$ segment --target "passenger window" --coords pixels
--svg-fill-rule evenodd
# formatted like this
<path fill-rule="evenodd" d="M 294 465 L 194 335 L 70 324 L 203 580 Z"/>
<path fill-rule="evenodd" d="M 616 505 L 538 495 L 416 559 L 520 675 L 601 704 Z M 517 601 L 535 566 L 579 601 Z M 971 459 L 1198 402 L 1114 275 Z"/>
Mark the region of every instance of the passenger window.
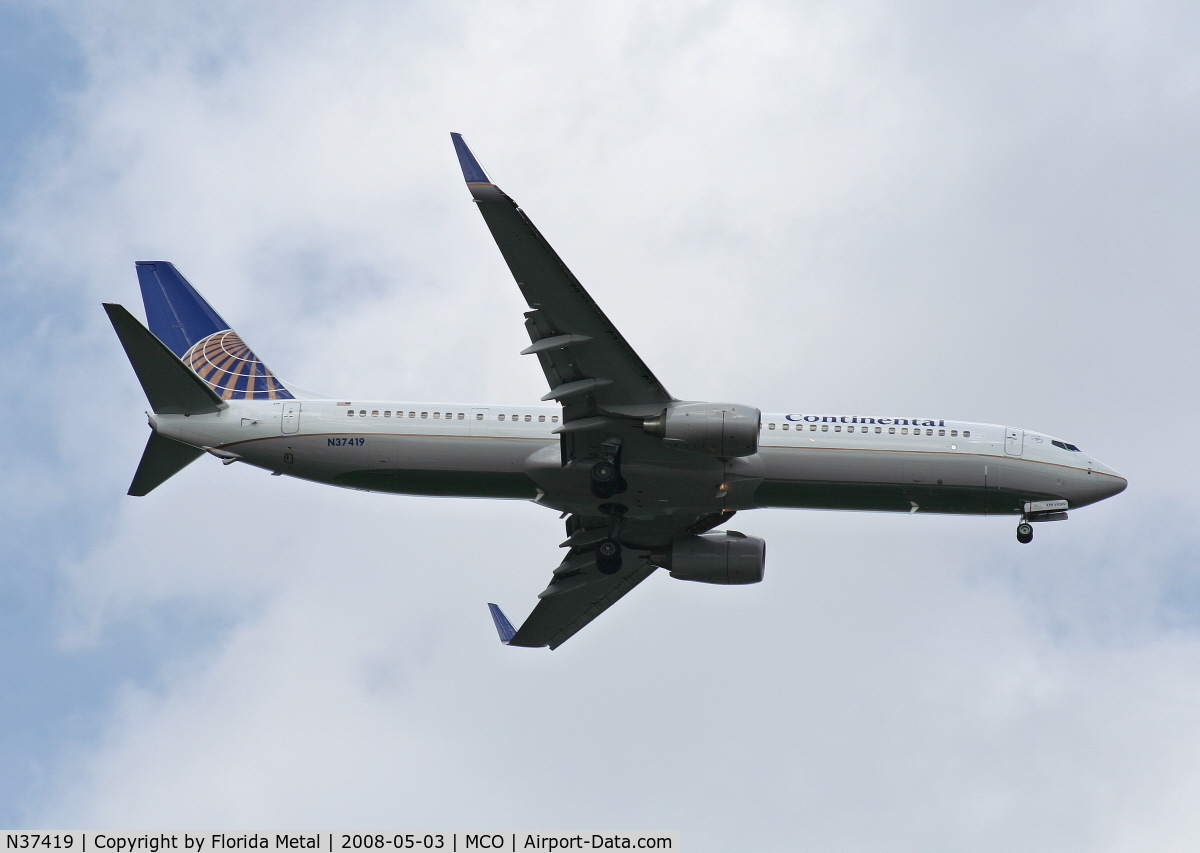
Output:
<path fill-rule="evenodd" d="M 383 414 L 384 417 L 390 417 L 391 415 L 391 411 L 389 410 L 385 410 Z"/>
<path fill-rule="evenodd" d="M 372 417 L 379 417 L 379 413 L 380 414 L 378 410 L 373 410 L 372 413 Z"/>
<path fill-rule="evenodd" d="M 547 416 L 543 415 L 539 415 L 538 417 L 538 421 L 541 422 L 545 422 Z"/>
<path fill-rule="evenodd" d="M 484 417 L 482 413 L 477 413 L 476 416 L 476 420 L 478 421 L 482 421 Z"/>
<path fill-rule="evenodd" d="M 955 430 L 951 430 L 950 435 L 953 437 L 957 437 L 959 431 Z"/>
<path fill-rule="evenodd" d="M 559 419 L 558 416 L 552 416 L 551 419 L 552 422 L 557 423 Z"/>
<path fill-rule="evenodd" d="M 969 430 L 964 430 L 962 434 L 964 438 L 970 437 L 971 434 Z"/>
<path fill-rule="evenodd" d="M 440 413 L 438 412 L 434 412 L 433 414 L 433 418 L 435 419 L 439 419 L 440 417 Z"/>
<path fill-rule="evenodd" d="M 526 423 L 527 422 L 531 422 L 532 420 L 532 416 L 530 415 L 525 415 L 524 419 Z"/>
<path fill-rule="evenodd" d="M 359 416 L 361 417 L 365 417 L 366 415 L 366 410 L 359 410 Z"/>
<path fill-rule="evenodd" d="M 498 420 L 501 421 L 505 421 L 505 419 L 506 419 L 504 414 L 499 414 L 498 416 Z"/>
<path fill-rule="evenodd" d="M 855 432 L 855 427 L 853 426 L 848 426 L 847 431 L 851 433 Z"/>
<path fill-rule="evenodd" d="M 428 418 L 428 412 L 421 412 L 421 418 Z"/>
<path fill-rule="evenodd" d="M 353 417 L 355 413 L 355 411 L 353 410 L 348 410 L 348 415 L 349 417 Z"/>
<path fill-rule="evenodd" d="M 810 424 L 809 429 L 811 431 L 816 431 L 817 427 L 815 424 Z"/>
<path fill-rule="evenodd" d="M 932 436 L 933 434 L 933 430 L 931 429 L 926 429 L 926 435 L 928 436 Z"/>
<path fill-rule="evenodd" d="M 416 413 L 411 411 L 407 414 L 409 418 L 415 418 L 416 414 Z"/>
<path fill-rule="evenodd" d="M 785 423 L 781 425 L 781 429 L 784 430 L 788 430 L 790 425 Z"/>
<path fill-rule="evenodd" d="M 938 432 L 939 437 L 944 436 L 945 436 L 946 433 L 944 429 L 940 429 Z"/>
<path fill-rule="evenodd" d="M 878 434 L 882 433 L 882 428 L 878 426 L 876 426 L 874 430 L 875 433 Z"/>
<path fill-rule="evenodd" d="M 773 423 L 769 423 L 768 425 L 768 429 L 773 430 L 775 429 L 775 424 Z"/>
<path fill-rule="evenodd" d="M 842 429 L 841 425 L 835 425 L 834 430 L 836 432 L 840 432 L 843 430 Z"/>
<path fill-rule="evenodd" d="M 896 428 L 894 427 L 889 427 L 888 433 L 891 434 L 895 434 L 896 432 Z"/>
<path fill-rule="evenodd" d="M 901 429 L 901 434 L 906 435 L 907 435 L 909 431 L 906 427 Z"/>
<path fill-rule="evenodd" d="M 828 428 L 828 424 L 822 424 L 821 429 L 821 431 L 828 431 L 829 427 Z"/>

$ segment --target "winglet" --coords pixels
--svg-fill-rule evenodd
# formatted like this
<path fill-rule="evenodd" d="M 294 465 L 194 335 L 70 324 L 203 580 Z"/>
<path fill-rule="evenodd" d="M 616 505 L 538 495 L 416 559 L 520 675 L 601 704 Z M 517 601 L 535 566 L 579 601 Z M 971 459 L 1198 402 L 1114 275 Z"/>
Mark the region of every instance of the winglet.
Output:
<path fill-rule="evenodd" d="M 489 608 L 498 633 L 500 638 L 501 642 L 507 645 L 511 640 L 516 632 L 512 625 L 498 606 L 493 603 L 489 603 Z"/>
<path fill-rule="evenodd" d="M 459 133 L 451 133 L 452 140 L 462 169 L 465 180 L 468 184 L 479 183 L 492 183 L 472 153 Z"/>

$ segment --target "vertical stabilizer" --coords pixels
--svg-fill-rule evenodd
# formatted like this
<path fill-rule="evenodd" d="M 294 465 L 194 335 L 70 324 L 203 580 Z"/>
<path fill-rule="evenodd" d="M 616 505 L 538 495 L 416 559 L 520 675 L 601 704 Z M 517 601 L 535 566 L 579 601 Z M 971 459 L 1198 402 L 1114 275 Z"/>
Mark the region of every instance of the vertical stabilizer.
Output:
<path fill-rule="evenodd" d="M 223 399 L 253 399 L 260 400 L 293 399 L 293 396 L 171 263 L 162 261 L 137 262 L 136 267 L 150 331 L 195 372 Z"/>

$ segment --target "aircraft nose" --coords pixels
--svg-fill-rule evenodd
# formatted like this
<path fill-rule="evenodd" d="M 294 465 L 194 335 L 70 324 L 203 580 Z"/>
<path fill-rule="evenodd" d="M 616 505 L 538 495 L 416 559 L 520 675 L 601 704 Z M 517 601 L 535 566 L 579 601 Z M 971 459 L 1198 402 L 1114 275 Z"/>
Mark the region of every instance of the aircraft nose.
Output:
<path fill-rule="evenodd" d="M 1094 485 L 1097 489 L 1097 500 L 1102 500 L 1116 495 L 1122 492 L 1127 488 L 1128 482 L 1126 479 L 1115 472 L 1097 472 L 1098 476 L 1098 482 Z"/>

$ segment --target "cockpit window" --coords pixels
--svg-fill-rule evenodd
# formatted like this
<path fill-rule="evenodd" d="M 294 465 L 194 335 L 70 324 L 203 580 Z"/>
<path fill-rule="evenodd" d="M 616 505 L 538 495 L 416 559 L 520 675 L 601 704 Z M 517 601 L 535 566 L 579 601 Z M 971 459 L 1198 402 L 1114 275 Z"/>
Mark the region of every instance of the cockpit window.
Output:
<path fill-rule="evenodd" d="M 1052 440 L 1051 443 L 1056 446 L 1062 449 L 1074 452 L 1081 452 L 1077 446 L 1057 440 Z"/>

